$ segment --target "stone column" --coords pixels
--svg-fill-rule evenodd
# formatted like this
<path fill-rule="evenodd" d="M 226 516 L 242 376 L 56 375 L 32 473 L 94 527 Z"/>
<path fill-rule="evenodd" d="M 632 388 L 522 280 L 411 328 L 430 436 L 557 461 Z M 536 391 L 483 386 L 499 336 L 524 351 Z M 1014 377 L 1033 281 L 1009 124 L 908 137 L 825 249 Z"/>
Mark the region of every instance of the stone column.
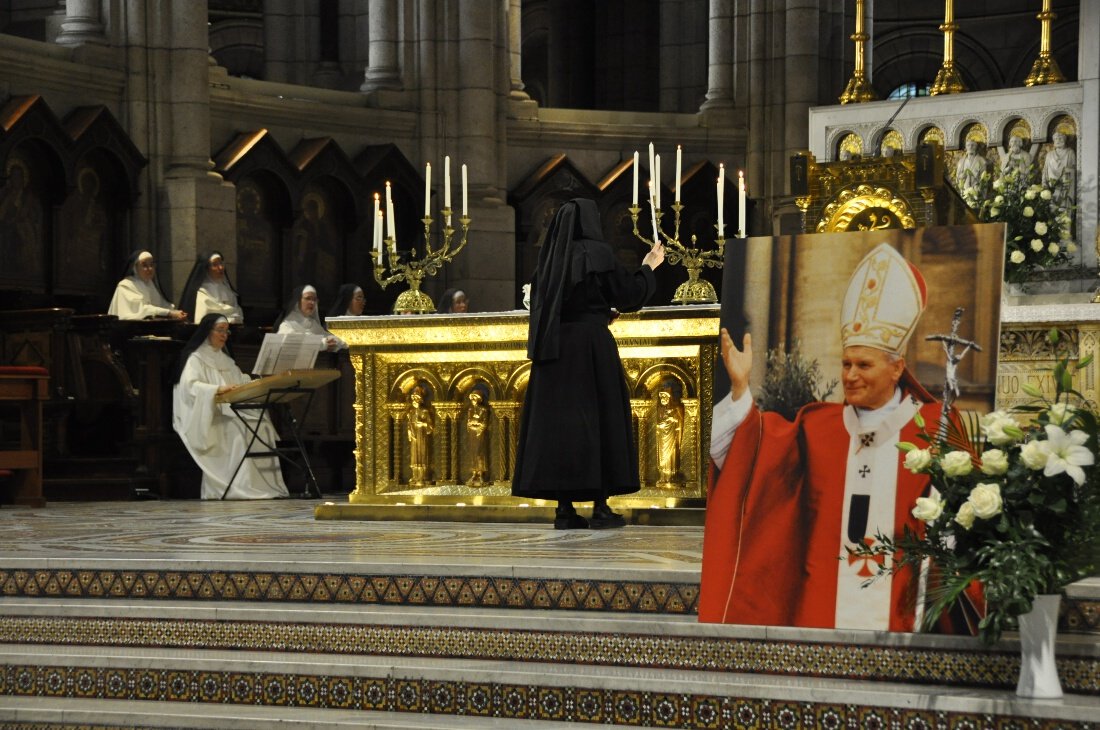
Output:
<path fill-rule="evenodd" d="M 265 71 L 265 80 L 276 82 L 287 82 L 291 80 L 290 64 L 293 47 L 288 41 L 292 25 L 291 18 L 291 0 L 265 0 L 263 4 L 264 59 Z"/>
<path fill-rule="evenodd" d="M 508 20 L 508 43 L 509 65 L 511 81 L 510 98 L 519 101 L 529 100 L 529 96 L 526 92 L 522 77 L 522 0 L 503 0 L 506 4 L 506 9 Z"/>
<path fill-rule="evenodd" d="M 1082 1 L 1080 5 L 1078 81 L 1082 88 L 1081 119 L 1077 120 L 1079 130 L 1096 130 L 1100 125 L 1100 45 L 1096 41 L 1096 30 L 1100 25 L 1100 3 Z M 1088 267 L 1095 266 L 1100 256 L 1100 232 L 1096 215 L 1086 215 L 1081 211 L 1096 210 L 1100 196 L 1096 185 L 1078 185 L 1077 215 L 1078 235 L 1083 264 Z M 1079 132 L 1077 139 L 1078 180 L 1096 180 L 1100 174 L 1100 137 L 1094 133 L 1083 133 Z"/>
<path fill-rule="evenodd" d="M 87 44 L 96 44 L 105 45 L 107 41 L 101 17 L 100 0 L 67 0 L 65 5 L 66 11 L 64 20 L 61 24 L 61 31 L 56 40 L 57 44 L 71 46 Z"/>
<path fill-rule="evenodd" d="M 659 8 L 660 25 L 659 72 L 659 95 L 658 100 L 659 112 L 679 112 L 679 102 L 680 76 L 682 61 L 681 46 L 683 42 L 681 26 L 683 10 L 678 4 L 674 5 L 665 0 L 661 0 Z"/>
<path fill-rule="evenodd" d="M 783 60 L 784 72 L 784 135 L 782 140 L 781 157 L 784 161 L 796 151 L 808 147 L 808 135 L 807 122 L 809 108 L 816 103 L 819 64 L 818 33 L 819 15 L 818 0 L 789 0 L 786 4 Z M 777 162 L 775 184 L 782 185 L 787 176 L 783 171 L 787 166 L 780 167 Z"/>
<path fill-rule="evenodd" d="M 734 104 L 732 92 L 733 82 L 733 0 L 710 0 L 709 7 L 708 90 L 700 111 L 707 111 L 733 108 Z"/>
<path fill-rule="evenodd" d="M 383 89 L 400 89 L 402 85 L 398 60 L 398 13 L 397 0 L 370 0 L 369 13 L 370 38 L 369 43 L 369 61 L 360 90 L 364 92 L 370 92 Z"/>

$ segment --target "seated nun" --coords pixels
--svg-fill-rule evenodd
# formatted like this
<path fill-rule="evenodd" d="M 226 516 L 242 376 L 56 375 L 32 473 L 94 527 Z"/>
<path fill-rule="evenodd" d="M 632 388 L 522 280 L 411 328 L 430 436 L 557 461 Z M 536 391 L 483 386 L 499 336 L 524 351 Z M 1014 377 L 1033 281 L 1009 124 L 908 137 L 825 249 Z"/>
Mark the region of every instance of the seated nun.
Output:
<path fill-rule="evenodd" d="M 347 344 L 324 327 L 318 315 L 318 298 L 317 291 L 312 285 L 303 285 L 295 288 L 291 294 L 283 314 L 276 324 L 278 334 L 289 334 L 298 333 L 324 336 L 323 349 L 332 352 L 347 348 Z"/>
<path fill-rule="evenodd" d="M 203 474 L 201 489 L 202 499 L 249 499 L 265 499 L 287 497 L 288 493 L 277 457 L 245 458 L 252 436 L 241 417 L 251 420 L 261 419 L 263 411 L 244 411 L 237 415 L 228 404 L 214 402 L 216 397 L 250 381 L 250 377 L 241 371 L 228 352 L 229 321 L 221 314 L 206 314 L 181 354 L 181 362 L 174 379 L 173 398 L 173 426 Z M 275 444 L 278 436 L 269 420 L 264 419 L 258 425 L 259 438 L 253 445 L 253 450 L 266 450 Z"/>
<path fill-rule="evenodd" d="M 441 298 L 437 309 L 437 313 L 467 313 L 469 304 L 467 295 L 461 289 L 454 288 L 446 290 Z"/>
<path fill-rule="evenodd" d="M 195 263 L 184 287 L 180 305 L 185 311 L 193 313 L 193 320 L 196 324 L 201 321 L 206 314 L 220 314 L 226 317 L 230 324 L 243 324 L 243 312 L 239 303 L 238 295 L 229 278 L 221 252 L 215 251 L 209 254 L 200 254 Z"/>
<path fill-rule="evenodd" d="M 136 251 L 128 258 L 124 271 L 124 278 L 118 283 L 108 309 L 108 314 L 114 315 L 123 320 L 139 320 L 155 318 L 187 319 L 187 313 L 176 308 L 175 304 L 168 301 L 161 288 L 156 276 L 156 264 L 153 255 L 147 251 Z"/>
<path fill-rule="evenodd" d="M 362 289 L 357 285 L 348 283 L 341 286 L 337 293 L 336 301 L 330 309 L 327 316 L 331 317 L 350 316 L 362 316 L 365 305 L 365 295 Z"/>

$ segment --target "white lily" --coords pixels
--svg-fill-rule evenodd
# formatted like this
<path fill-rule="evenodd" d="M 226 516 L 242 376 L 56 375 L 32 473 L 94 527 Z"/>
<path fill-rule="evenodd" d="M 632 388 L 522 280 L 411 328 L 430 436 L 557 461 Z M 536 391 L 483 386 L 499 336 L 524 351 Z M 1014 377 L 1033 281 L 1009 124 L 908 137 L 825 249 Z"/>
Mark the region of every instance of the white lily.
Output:
<path fill-rule="evenodd" d="M 1089 439 L 1085 431 L 1075 430 L 1068 433 L 1058 426 L 1049 424 L 1045 426 L 1047 435 L 1047 449 L 1049 453 L 1044 471 L 1045 476 L 1053 476 L 1064 472 L 1072 478 L 1079 486 L 1085 482 L 1085 474 L 1082 467 L 1094 464 L 1094 454 L 1083 445 Z"/>

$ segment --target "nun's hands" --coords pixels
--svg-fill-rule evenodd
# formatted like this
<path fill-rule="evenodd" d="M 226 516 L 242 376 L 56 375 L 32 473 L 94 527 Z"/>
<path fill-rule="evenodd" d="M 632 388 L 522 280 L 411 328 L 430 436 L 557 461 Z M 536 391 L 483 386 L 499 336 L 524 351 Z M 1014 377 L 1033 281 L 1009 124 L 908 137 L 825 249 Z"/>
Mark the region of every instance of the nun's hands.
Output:
<path fill-rule="evenodd" d="M 665 258 L 665 251 L 663 243 L 659 242 L 653 245 L 643 260 L 643 265 L 648 265 L 652 270 L 656 270 L 663 262 Z"/>

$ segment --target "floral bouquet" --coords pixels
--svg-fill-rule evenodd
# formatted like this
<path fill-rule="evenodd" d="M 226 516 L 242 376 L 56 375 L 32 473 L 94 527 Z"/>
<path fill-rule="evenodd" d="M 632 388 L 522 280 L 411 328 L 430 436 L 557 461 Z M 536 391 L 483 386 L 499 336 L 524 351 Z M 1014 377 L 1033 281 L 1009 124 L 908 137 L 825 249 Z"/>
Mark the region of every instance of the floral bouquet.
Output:
<path fill-rule="evenodd" d="M 975 580 L 982 586 L 987 610 L 978 627 L 983 641 L 996 642 L 1004 629 L 1015 627 L 1017 617 L 1029 611 L 1037 595 L 1059 593 L 1067 585 L 1095 573 L 1100 564 L 1100 471 L 1094 468 L 1099 428 L 1097 414 L 1085 406 L 1083 397 L 1072 388 L 1072 373 L 1087 366 L 1090 358 L 1074 363 L 1063 357 L 1053 369 L 1056 395 L 1052 403 L 1034 386 L 1023 386 L 1035 402 L 1016 410 L 1032 419 L 1024 427 L 1008 412 L 995 411 L 980 418 L 980 432 L 971 440 L 953 424 L 946 439 L 930 436 L 917 416 L 925 447 L 901 442 L 908 470 L 930 475 L 932 493 L 917 499 L 911 514 L 925 524 L 922 531 L 906 530 L 897 540 L 878 534 L 876 544 L 854 549 L 855 554 L 892 556 L 893 560 L 880 562 L 879 574 L 896 571 L 907 565 L 919 570 L 927 560 L 932 572 L 923 627 L 929 630 Z M 1057 331 L 1051 331 L 1052 343 L 1057 341 Z"/>
<path fill-rule="evenodd" d="M 979 199 L 977 190 L 969 198 L 964 190 L 964 200 L 972 207 L 977 208 L 980 220 L 988 222 L 1004 222 L 1006 226 L 1006 252 L 1005 281 L 1017 283 L 1024 281 L 1028 273 L 1038 268 L 1045 268 L 1069 262 L 1077 246 L 1069 240 L 1071 228 L 1071 211 L 1060 202 L 1065 198 L 1064 183 L 1057 181 L 1048 182 L 1049 187 L 1031 183 L 1029 175 L 1013 170 L 990 183 L 988 172 L 982 176 L 983 184 L 992 187 L 992 193 Z"/>

